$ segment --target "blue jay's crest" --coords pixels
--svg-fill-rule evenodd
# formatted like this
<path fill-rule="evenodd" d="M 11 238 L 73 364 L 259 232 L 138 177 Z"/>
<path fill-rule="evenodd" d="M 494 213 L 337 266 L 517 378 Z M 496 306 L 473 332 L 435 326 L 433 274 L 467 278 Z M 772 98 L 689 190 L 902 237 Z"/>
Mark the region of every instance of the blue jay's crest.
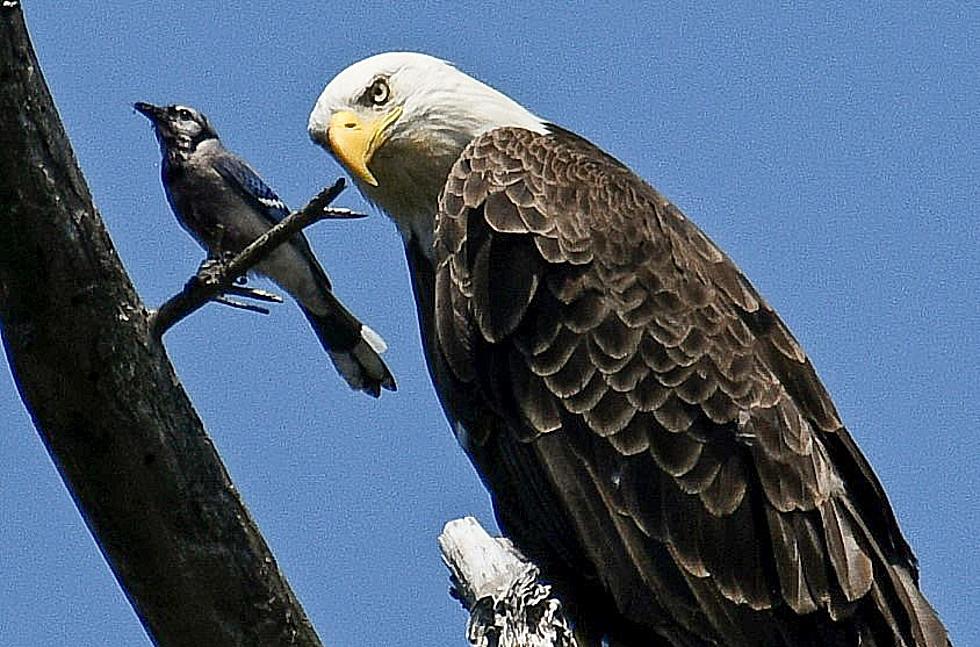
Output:
<path fill-rule="evenodd" d="M 217 134 L 207 117 L 193 108 L 181 105 L 157 106 L 143 102 L 134 103 L 135 109 L 150 119 L 159 142 L 164 153 L 175 153 L 188 154 L 194 151 L 201 142 L 211 139 L 217 139 Z"/>

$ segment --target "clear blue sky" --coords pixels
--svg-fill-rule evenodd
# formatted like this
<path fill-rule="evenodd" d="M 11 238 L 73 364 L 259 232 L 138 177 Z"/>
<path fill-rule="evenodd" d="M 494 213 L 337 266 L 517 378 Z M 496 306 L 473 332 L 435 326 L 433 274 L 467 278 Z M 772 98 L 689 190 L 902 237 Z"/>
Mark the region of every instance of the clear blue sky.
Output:
<path fill-rule="evenodd" d="M 188 103 L 208 113 L 227 144 L 250 160 L 288 203 L 298 206 L 342 172 L 305 134 L 307 115 L 325 83 L 347 64 L 382 50 L 418 50 L 446 58 L 551 120 L 577 131 L 625 161 L 672 199 L 729 252 L 802 340 L 850 428 L 879 474 L 922 565 L 924 587 L 961 647 L 980 644 L 980 239 L 978 144 L 980 140 L 979 9 L 967 2 L 764 9 L 755 5 L 662 9 L 601 3 L 479 6 L 309 1 L 226 9 L 217 3 L 25 3 L 40 61 L 97 204 L 130 275 L 148 305 L 157 305 L 182 285 L 203 254 L 174 221 L 159 184 L 159 151 L 145 119 L 130 108 L 135 100 Z M 320 223 L 307 234 L 344 300 L 387 339 L 400 391 L 375 401 L 346 389 L 295 307 L 287 304 L 265 318 L 212 305 L 167 334 L 167 349 L 236 483 L 313 622 L 328 646 L 463 645 L 464 614 L 452 598 L 434 541 L 444 522 L 470 513 L 492 524 L 487 496 L 445 424 L 424 366 L 406 268 L 396 230 L 377 214 L 364 222 Z M 0 645 L 113 646 L 149 644 L 35 433 L 5 367 L 0 384 Z M 353 189 L 338 204 L 368 209 Z"/>

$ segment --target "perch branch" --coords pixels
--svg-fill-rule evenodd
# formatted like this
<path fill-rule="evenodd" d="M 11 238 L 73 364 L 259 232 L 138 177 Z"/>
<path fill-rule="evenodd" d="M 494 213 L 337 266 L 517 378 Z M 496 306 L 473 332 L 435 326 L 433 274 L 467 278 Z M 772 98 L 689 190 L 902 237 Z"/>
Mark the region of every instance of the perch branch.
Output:
<path fill-rule="evenodd" d="M 205 305 L 209 301 L 218 301 L 226 305 L 258 312 L 269 312 L 263 308 L 217 298 L 222 294 L 229 293 L 270 302 L 281 302 L 281 298 L 270 293 L 234 285 L 235 280 L 241 277 L 271 254 L 274 249 L 305 228 L 321 220 L 331 218 L 356 218 L 364 216 L 346 209 L 332 209 L 329 205 L 345 189 L 345 182 L 341 177 L 330 187 L 323 190 L 301 209 L 290 214 L 243 250 L 227 263 L 206 263 L 185 285 L 183 290 L 166 301 L 151 317 L 151 333 L 156 340 L 161 339 L 164 333 L 177 323 Z"/>

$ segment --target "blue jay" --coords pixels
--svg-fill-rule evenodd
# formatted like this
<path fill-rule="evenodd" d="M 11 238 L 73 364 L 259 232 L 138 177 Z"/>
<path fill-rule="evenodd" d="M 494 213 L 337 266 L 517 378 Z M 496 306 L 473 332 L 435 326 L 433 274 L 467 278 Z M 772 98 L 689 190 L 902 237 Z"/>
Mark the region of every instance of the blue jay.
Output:
<path fill-rule="evenodd" d="M 176 105 L 161 107 L 139 101 L 133 107 L 151 121 L 162 152 L 162 180 L 168 201 L 178 221 L 206 250 L 210 259 L 221 259 L 226 255 L 238 253 L 289 213 L 288 208 L 247 163 L 223 146 L 208 119 L 194 108 Z M 379 397 L 381 387 L 394 391 L 396 387 L 392 374 L 379 355 L 387 348 L 381 337 L 358 319 L 333 295 L 328 277 L 314 255 L 305 236 L 300 232 L 256 267 L 296 300 L 337 369 L 351 387 Z"/>

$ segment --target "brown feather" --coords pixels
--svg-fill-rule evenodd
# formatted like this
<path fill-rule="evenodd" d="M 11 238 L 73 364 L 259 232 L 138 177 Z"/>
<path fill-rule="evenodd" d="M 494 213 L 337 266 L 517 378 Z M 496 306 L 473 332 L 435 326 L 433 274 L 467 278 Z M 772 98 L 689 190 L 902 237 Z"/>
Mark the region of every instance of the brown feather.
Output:
<path fill-rule="evenodd" d="M 619 163 L 582 139 L 559 129 L 545 135 L 504 127 L 477 137 L 454 166 L 445 186 L 436 223 L 435 313 L 425 317 L 430 365 L 448 412 L 467 432 L 465 447 L 494 495 L 498 516 L 512 538 L 540 563 L 567 601 L 586 600 L 606 616 L 587 619 L 624 645 L 855 645 L 859 642 L 935 644 L 944 633 L 915 584 L 915 563 L 877 479 L 841 424 L 832 403 L 797 341 L 728 257 L 682 213 Z"/>

